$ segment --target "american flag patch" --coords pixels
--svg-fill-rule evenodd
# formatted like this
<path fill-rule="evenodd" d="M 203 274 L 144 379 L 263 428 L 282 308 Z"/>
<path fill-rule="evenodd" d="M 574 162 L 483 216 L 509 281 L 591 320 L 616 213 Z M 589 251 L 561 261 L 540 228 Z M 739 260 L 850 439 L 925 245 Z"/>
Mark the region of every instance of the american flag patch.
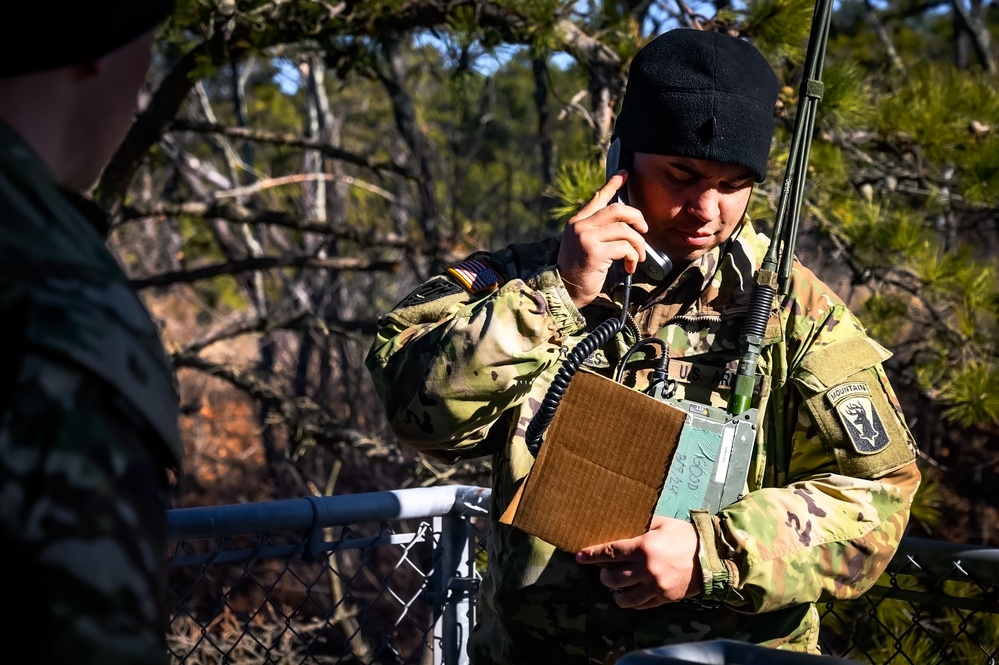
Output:
<path fill-rule="evenodd" d="M 475 259 L 469 259 L 448 268 L 447 272 L 456 278 L 462 286 L 471 293 L 477 293 L 495 288 L 503 281 L 499 274 L 490 266 L 483 261 Z"/>

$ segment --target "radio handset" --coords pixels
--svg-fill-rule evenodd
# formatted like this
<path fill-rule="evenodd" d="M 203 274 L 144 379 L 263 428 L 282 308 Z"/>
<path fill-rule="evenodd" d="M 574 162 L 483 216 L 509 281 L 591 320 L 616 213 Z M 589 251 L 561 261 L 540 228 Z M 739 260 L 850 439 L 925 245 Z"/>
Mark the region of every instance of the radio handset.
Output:
<path fill-rule="evenodd" d="M 639 268 L 649 278 L 654 281 L 663 281 L 672 269 L 672 262 L 667 256 L 657 251 L 646 243 L 646 258 L 639 264 Z M 611 144 L 608 150 L 606 166 L 606 179 L 609 179 L 621 169 L 621 141 L 617 137 Z M 617 191 L 616 201 L 627 205 L 627 186 Z M 625 168 L 631 168 L 629 163 Z"/>

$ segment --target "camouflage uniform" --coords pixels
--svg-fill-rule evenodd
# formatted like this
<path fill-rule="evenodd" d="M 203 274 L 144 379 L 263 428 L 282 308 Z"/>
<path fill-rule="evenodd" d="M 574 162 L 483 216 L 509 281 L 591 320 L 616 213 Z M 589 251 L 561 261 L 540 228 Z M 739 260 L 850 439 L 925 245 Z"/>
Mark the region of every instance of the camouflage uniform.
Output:
<path fill-rule="evenodd" d="M 61 663 L 166 663 L 166 510 L 168 503 L 167 468 L 180 465 L 177 400 L 172 371 L 153 322 L 104 244 L 107 220 L 93 203 L 59 190 L 39 157 L 7 126 L 0 121 L 0 317 L 4 324 L 4 345 L 0 360 L 0 539 L 14 611 L 3 623 L 8 645 L 42 631 L 42 637 L 27 644 L 28 662 Z"/>
<path fill-rule="evenodd" d="M 761 420 L 744 498 L 714 515 L 695 514 L 705 578 L 701 602 L 685 601 L 644 610 L 620 609 L 598 579 L 599 567 L 577 565 L 572 555 L 497 521 L 534 463 L 525 443 L 525 431 L 568 351 L 602 320 L 619 315 L 620 308 L 605 296 L 577 312 L 556 271 L 558 239 L 508 247 L 461 266 L 464 270 L 430 279 L 385 316 L 367 361 L 393 429 L 401 441 L 445 461 L 492 454 L 493 484 L 487 570 L 481 588 L 480 619 L 469 641 L 472 663 L 609 663 L 631 650 L 670 643 L 725 637 L 769 646 L 818 653 L 818 600 L 857 597 L 874 583 L 895 551 L 907 523 L 910 503 L 919 482 L 914 445 L 881 364 L 890 354 L 870 339 L 842 301 L 809 271 L 795 263 L 790 293 L 773 311 L 757 369 L 760 388 L 753 401 Z M 745 219 L 731 241 L 700 258 L 664 289 L 635 280 L 626 329 L 590 357 L 589 367 L 608 376 L 631 343 L 655 334 L 668 344 L 670 376 L 680 382 L 677 396 L 725 407 L 739 355 L 739 340 L 755 272 L 769 243 Z M 846 394 L 864 394 L 888 443 L 873 449 L 846 431 L 838 401 Z M 624 382 L 643 390 L 654 361 L 637 353 L 636 371 L 625 373 Z M 490 284 L 490 268 L 500 277 L 498 288 L 477 290 Z"/>

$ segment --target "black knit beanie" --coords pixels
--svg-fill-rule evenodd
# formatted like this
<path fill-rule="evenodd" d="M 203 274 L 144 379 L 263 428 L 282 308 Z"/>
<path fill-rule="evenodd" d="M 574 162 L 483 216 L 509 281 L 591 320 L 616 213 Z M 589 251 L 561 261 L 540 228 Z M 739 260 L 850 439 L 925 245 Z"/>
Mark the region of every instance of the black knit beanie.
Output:
<path fill-rule="evenodd" d="M 696 158 L 745 166 L 755 174 L 757 183 L 764 180 L 774 126 L 774 111 L 778 93 L 778 82 L 773 70 L 758 50 L 747 42 L 723 33 L 680 28 L 659 35 L 637 53 L 631 64 L 625 96 L 615 127 L 615 134 L 629 151 Z"/>
<path fill-rule="evenodd" d="M 174 0 L 56 0 L 52 2 L 36 0 L 17 4 L 18 20 L 6 20 L 0 31 L 0 77 L 21 75 L 68 65 L 81 64 L 100 57 L 130 42 L 154 27 L 173 11 Z"/>

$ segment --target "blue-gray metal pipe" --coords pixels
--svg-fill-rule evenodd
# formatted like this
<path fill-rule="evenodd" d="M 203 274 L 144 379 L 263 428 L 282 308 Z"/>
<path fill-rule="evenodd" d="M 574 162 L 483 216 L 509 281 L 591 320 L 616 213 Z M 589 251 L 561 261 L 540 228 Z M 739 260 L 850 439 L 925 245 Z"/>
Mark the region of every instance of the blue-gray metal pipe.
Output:
<path fill-rule="evenodd" d="M 310 497 L 250 503 L 173 509 L 168 511 L 168 540 L 172 542 L 260 533 L 294 531 L 371 522 L 428 517 L 449 514 L 487 516 L 489 489 L 471 486 L 454 485 L 323 497 Z"/>
<path fill-rule="evenodd" d="M 168 538 L 170 542 L 271 532 L 294 531 L 390 520 L 422 518 L 447 515 L 488 516 L 489 488 L 454 485 L 324 497 L 312 497 L 251 503 L 174 509 L 168 511 Z M 923 571 L 953 579 L 968 580 L 962 573 L 962 564 L 966 564 L 978 574 L 999 578 L 999 548 L 934 540 L 904 537 L 887 569 L 888 573 L 913 572 L 913 561 Z"/>
<path fill-rule="evenodd" d="M 969 581 L 970 576 L 964 569 L 973 570 L 979 581 L 987 586 L 994 586 L 999 576 L 999 547 L 977 545 L 927 539 L 904 537 L 887 569 L 888 573 L 913 573 L 918 570 L 942 579 Z"/>

